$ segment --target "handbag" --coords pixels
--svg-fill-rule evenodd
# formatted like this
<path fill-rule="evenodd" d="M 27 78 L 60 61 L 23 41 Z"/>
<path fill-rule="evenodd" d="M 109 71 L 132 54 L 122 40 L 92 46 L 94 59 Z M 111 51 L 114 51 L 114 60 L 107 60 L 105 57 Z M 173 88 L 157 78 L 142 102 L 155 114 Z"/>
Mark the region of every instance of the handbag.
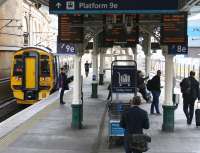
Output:
<path fill-rule="evenodd" d="M 146 134 L 130 134 L 128 137 L 128 141 L 129 147 L 130 149 L 135 150 L 142 152 L 145 152 L 149 150 L 148 143 L 151 142 L 151 137 Z"/>

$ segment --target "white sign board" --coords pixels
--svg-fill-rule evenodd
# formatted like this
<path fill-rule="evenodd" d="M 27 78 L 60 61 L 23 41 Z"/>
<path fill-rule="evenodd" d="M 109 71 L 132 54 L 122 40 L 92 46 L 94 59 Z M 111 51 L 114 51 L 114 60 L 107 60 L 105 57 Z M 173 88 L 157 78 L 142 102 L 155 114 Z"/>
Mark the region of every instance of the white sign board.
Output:
<path fill-rule="evenodd" d="M 200 16 L 199 14 L 199 18 L 188 20 L 188 47 L 200 47 Z"/>

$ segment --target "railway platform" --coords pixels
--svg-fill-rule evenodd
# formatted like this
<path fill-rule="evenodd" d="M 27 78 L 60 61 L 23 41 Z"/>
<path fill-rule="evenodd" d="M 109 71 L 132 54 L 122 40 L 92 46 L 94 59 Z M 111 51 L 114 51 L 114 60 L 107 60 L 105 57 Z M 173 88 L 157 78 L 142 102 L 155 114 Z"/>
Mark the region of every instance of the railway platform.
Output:
<path fill-rule="evenodd" d="M 84 109 L 83 128 L 79 130 L 71 129 L 71 103 L 73 90 L 66 92 L 64 98 L 67 104 L 63 105 L 59 105 L 59 93 L 57 92 L 42 103 L 38 103 L 31 106 L 0 124 L 0 153 L 113 153 L 123 153 L 124 151 L 122 145 L 115 145 L 110 149 L 108 149 L 108 118 L 106 106 L 107 104 L 106 98 L 108 93 L 107 88 L 107 83 L 103 86 L 99 86 L 99 93 L 98 98 L 91 98 L 90 87 L 91 89 L 91 78 L 84 78 L 83 92 L 84 94 Z M 163 120 L 162 115 L 149 115 L 150 121 L 150 129 L 144 132 L 147 133 L 152 137 L 152 141 L 150 144 L 150 148 L 149 153 L 200 153 L 200 146 L 198 145 L 200 142 L 200 128 L 196 128 L 194 121 L 189 127 L 186 123 L 186 120 L 182 110 L 182 105 L 180 102 L 179 106 L 175 112 L 175 128 L 173 133 L 163 132 L 161 130 Z M 140 106 L 149 112 L 150 104 L 144 103 Z"/>

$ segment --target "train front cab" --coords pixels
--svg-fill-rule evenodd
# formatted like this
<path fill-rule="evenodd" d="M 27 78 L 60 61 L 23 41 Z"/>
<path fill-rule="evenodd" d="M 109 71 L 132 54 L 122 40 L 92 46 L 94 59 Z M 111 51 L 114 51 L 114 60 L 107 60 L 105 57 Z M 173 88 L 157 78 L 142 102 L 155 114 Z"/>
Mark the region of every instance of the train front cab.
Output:
<path fill-rule="evenodd" d="M 31 50 L 33 51 L 27 50 L 24 51 L 21 51 L 15 54 L 14 57 L 13 66 L 11 74 L 11 87 L 13 91 L 14 96 L 16 99 L 18 104 L 32 104 L 42 99 L 48 97 L 53 87 L 54 76 L 53 73 L 53 57 L 51 54 L 41 50 L 37 51 Z"/>

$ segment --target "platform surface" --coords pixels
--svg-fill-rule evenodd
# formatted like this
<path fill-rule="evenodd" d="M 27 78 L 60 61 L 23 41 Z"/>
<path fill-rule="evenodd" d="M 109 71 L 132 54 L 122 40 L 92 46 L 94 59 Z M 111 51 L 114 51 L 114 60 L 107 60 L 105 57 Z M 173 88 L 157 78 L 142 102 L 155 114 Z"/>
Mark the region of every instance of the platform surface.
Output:
<path fill-rule="evenodd" d="M 107 84 L 98 87 L 98 98 L 96 99 L 91 98 L 91 78 L 84 78 L 83 93 L 84 91 L 84 102 L 83 129 L 79 130 L 71 129 L 71 106 L 73 90 L 65 94 L 64 101 L 67 103 L 64 105 L 60 105 L 58 100 L 59 96 L 59 93 L 56 94 L 52 102 L 49 100 L 47 105 L 43 106 L 45 104 L 39 104 L 37 105 L 43 109 L 37 112 L 37 108 L 32 106 L 32 111 L 29 107 L 29 116 L 26 114 L 17 114 L 19 121 L 13 119 L 10 121 L 6 121 L 0 124 L 1 137 L 0 142 L 0 153 L 123 153 L 124 151 L 123 146 L 114 144 L 112 148 L 108 150 L 108 114 L 106 111 L 106 105 L 108 101 L 106 101 L 108 92 L 107 88 Z M 144 132 L 147 133 L 153 138 L 148 153 L 200 153 L 200 128 L 196 128 L 194 121 L 195 117 L 194 116 L 192 125 L 188 126 L 182 110 L 182 101 L 175 113 L 175 131 L 172 133 L 168 133 L 161 131 L 162 124 L 163 120 L 162 116 L 154 115 L 149 115 L 150 121 L 150 129 Z M 149 112 L 150 108 L 150 104 L 144 103 L 140 106 Z M 160 104 L 160 110 L 162 110 L 162 106 Z M 161 96 L 161 104 L 163 100 Z M 33 115 L 30 115 L 31 111 Z"/>

